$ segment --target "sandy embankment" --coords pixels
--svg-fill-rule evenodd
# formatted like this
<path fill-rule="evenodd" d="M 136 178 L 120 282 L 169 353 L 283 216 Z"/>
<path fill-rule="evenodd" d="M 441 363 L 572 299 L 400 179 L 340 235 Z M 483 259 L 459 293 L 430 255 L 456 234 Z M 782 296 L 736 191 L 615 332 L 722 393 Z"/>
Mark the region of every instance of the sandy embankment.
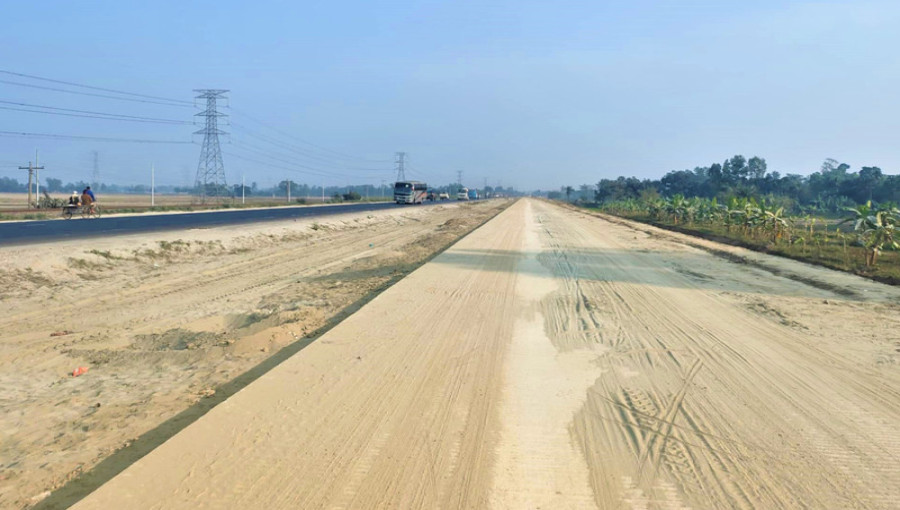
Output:
<path fill-rule="evenodd" d="M 77 509 L 230 507 L 257 508 L 605 508 L 644 509 L 719 508 L 895 508 L 900 496 L 900 437 L 895 426 L 900 420 L 900 290 L 857 278 L 845 285 L 847 275 L 764 256 L 766 264 L 779 264 L 778 276 L 758 265 L 741 264 L 686 244 L 685 239 L 654 230 L 613 223 L 539 201 L 522 200 L 384 293 L 302 351 L 240 392 L 80 502 Z"/>
<path fill-rule="evenodd" d="M 216 387 L 242 373 L 290 343 L 305 342 L 341 310 L 402 275 L 497 211 L 498 203 L 421 208 L 409 207 L 312 219 L 0 248 L 0 507 L 18 508 L 40 499 L 49 490 L 74 477 L 196 401 L 209 397 Z M 67 375 L 77 366 L 89 367 L 89 374 L 75 378 Z"/>

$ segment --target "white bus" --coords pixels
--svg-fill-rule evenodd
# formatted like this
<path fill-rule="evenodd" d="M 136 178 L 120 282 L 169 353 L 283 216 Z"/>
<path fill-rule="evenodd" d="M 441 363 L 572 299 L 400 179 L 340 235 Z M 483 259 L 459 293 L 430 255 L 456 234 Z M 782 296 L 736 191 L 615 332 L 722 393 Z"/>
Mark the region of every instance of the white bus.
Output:
<path fill-rule="evenodd" d="M 394 199 L 397 204 L 419 204 L 423 203 L 427 195 L 427 184 L 419 181 L 404 181 L 395 183 L 394 192 Z"/>
<path fill-rule="evenodd" d="M 457 200 L 469 200 L 469 192 L 468 188 L 462 187 L 464 188 L 460 188 L 457 194 Z"/>

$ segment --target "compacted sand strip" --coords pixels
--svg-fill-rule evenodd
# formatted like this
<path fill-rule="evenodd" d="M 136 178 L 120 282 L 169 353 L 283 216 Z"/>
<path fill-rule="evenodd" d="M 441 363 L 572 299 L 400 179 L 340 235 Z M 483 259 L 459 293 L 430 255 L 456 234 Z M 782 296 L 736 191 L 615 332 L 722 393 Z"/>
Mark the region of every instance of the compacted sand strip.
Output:
<path fill-rule="evenodd" d="M 264 508 L 381 507 L 478 507 L 486 503 L 496 423 L 503 351 L 512 334 L 517 259 L 522 241 L 523 205 L 517 204 L 437 258 L 446 257 L 461 249 L 483 249 L 488 251 L 463 269 L 432 261 L 411 274 L 311 345 L 222 404 L 81 502 L 76 508 L 179 508 L 216 507 Z"/>
<path fill-rule="evenodd" d="M 900 496 L 900 438 L 895 427 L 900 420 L 898 289 L 862 280 L 854 283 L 854 298 L 827 290 L 847 276 L 816 268 L 800 282 L 723 259 L 668 236 L 594 218 L 544 202 L 523 199 L 381 295 L 312 345 L 228 400 L 79 503 L 75 508 L 601 508 L 652 509 L 713 508 L 895 508 Z"/>

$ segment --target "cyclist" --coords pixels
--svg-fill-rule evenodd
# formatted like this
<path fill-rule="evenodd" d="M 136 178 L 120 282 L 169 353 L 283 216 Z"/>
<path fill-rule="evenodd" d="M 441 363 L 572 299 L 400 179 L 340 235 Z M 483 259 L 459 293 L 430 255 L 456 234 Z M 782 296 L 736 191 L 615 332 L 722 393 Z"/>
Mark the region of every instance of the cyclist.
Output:
<path fill-rule="evenodd" d="M 93 214 L 95 210 L 94 204 L 96 200 L 94 194 L 88 185 L 83 191 L 81 197 L 81 201 L 84 209 L 86 207 L 89 214 Z"/>

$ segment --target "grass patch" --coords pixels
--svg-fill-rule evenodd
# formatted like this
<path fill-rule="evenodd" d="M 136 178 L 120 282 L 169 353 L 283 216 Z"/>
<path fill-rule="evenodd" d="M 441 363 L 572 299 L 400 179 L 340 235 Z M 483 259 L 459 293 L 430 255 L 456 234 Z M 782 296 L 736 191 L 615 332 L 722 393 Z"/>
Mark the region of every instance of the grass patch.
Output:
<path fill-rule="evenodd" d="M 102 250 L 92 249 L 87 253 L 99 256 L 107 260 L 113 261 L 114 260 L 126 260 L 125 258 L 112 254 L 111 252 L 106 250 Z"/>

